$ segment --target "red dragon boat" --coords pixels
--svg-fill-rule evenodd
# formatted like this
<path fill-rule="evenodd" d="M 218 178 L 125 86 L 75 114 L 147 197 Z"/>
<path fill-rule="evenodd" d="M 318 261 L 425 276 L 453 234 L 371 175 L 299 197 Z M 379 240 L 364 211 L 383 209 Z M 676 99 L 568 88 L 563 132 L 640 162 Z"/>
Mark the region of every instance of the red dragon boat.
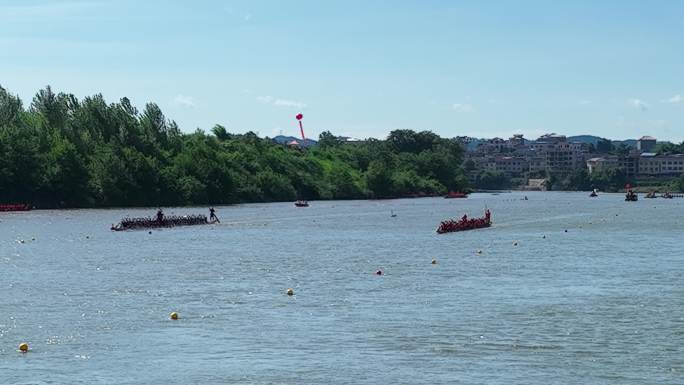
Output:
<path fill-rule="evenodd" d="M 462 198 L 467 198 L 468 196 L 468 194 L 460 192 L 457 192 L 451 191 L 446 195 L 444 197 L 445 199 Z"/>
<path fill-rule="evenodd" d="M 468 218 L 466 214 L 459 220 L 455 220 L 451 219 L 446 221 L 441 222 L 439 227 L 436 230 L 438 234 L 442 234 L 451 232 L 455 232 L 491 227 L 491 213 L 487 208 L 485 211 L 485 216 L 481 218 Z"/>
<path fill-rule="evenodd" d="M 30 204 L 0 204 L 0 212 L 21 211 L 28 211 L 32 208 Z"/>

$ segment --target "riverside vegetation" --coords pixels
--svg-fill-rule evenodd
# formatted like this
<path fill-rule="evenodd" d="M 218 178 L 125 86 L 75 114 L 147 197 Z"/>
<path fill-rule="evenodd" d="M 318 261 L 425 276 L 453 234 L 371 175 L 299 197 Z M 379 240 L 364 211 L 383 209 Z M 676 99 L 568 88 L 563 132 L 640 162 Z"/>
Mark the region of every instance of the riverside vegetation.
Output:
<path fill-rule="evenodd" d="M 276 201 L 300 199 L 354 199 L 399 197 L 418 193 L 437 194 L 468 188 L 462 167 L 463 149 L 456 140 L 442 138 L 428 131 L 395 130 L 383 141 L 372 139 L 355 144 L 342 143 L 328 131 L 321 134 L 319 146 L 307 149 L 289 148 L 259 137 L 255 133 L 231 134 L 221 125 L 214 126 L 209 134 L 199 129 L 192 133 L 183 133 L 174 121 L 167 119 L 156 104 L 148 103 L 141 112 L 126 98 L 109 105 L 100 94 L 78 100 L 74 95 L 54 92 L 50 87 L 40 90 L 26 109 L 20 99 L 0 86 L 0 202 L 29 202 L 38 207 L 77 207 L 156 206 Z"/>

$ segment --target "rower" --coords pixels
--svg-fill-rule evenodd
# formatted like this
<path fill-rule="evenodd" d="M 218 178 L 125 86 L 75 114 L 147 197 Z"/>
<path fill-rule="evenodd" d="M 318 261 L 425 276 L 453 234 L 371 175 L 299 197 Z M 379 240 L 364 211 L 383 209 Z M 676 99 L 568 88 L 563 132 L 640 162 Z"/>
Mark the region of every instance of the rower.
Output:
<path fill-rule="evenodd" d="M 214 220 L 218 223 L 220 223 L 220 221 L 215 214 L 215 211 L 213 207 L 211 207 L 210 210 L 210 221 L 213 220 Z"/>
<path fill-rule="evenodd" d="M 161 208 L 159 208 L 156 215 L 157 220 L 159 223 L 163 222 L 164 216 L 163 212 Z"/>

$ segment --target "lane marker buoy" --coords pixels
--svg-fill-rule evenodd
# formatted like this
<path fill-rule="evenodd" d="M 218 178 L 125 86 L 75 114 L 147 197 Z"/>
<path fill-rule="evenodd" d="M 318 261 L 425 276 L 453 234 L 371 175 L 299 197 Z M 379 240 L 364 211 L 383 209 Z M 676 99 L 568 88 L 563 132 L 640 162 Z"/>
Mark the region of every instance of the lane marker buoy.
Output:
<path fill-rule="evenodd" d="M 286 294 L 289 296 L 293 296 L 294 294 L 294 290 L 292 288 L 288 288 L 286 291 Z"/>
<path fill-rule="evenodd" d="M 437 264 L 437 260 L 436 259 L 432 259 L 431 264 L 433 264 L 433 265 Z"/>
<path fill-rule="evenodd" d="M 379 276 L 383 275 L 383 274 L 382 270 L 377 270 L 375 274 Z"/>
<path fill-rule="evenodd" d="M 170 315 L 170 319 L 173 320 L 178 320 L 179 318 L 179 316 L 177 312 L 171 312 Z"/>
<path fill-rule="evenodd" d="M 29 345 L 26 343 L 24 342 L 19 344 L 18 348 L 20 352 L 24 353 L 28 352 L 29 348 Z"/>

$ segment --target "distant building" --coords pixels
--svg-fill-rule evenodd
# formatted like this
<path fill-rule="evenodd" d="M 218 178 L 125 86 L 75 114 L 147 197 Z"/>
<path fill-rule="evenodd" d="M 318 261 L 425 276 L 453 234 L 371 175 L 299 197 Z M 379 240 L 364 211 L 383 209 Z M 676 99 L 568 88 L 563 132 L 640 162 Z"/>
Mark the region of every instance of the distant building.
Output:
<path fill-rule="evenodd" d="M 524 159 L 520 157 L 500 156 L 494 158 L 487 162 L 486 169 L 492 171 L 501 172 L 508 176 L 517 177 L 522 177 L 529 169 L 529 163 Z"/>
<path fill-rule="evenodd" d="M 337 140 L 341 143 L 348 144 L 362 144 L 368 142 L 364 139 L 361 139 L 352 137 L 342 136 L 336 136 Z"/>
<path fill-rule="evenodd" d="M 588 159 L 586 163 L 588 170 L 589 174 L 592 174 L 598 172 L 604 171 L 609 169 L 618 167 L 618 158 L 615 156 L 610 156 L 608 157 L 597 157 Z"/>
<path fill-rule="evenodd" d="M 547 169 L 546 164 L 546 156 L 539 154 L 533 154 L 528 157 L 529 167 L 529 171 L 536 174 L 545 172 Z"/>
<path fill-rule="evenodd" d="M 539 156 L 545 158 L 545 170 L 553 173 L 566 174 L 584 166 L 586 155 L 589 151 L 588 145 L 584 143 L 574 142 L 569 142 L 566 136 L 555 134 L 546 134 L 530 145 L 536 151 Z"/>
<path fill-rule="evenodd" d="M 476 138 L 467 136 L 458 136 L 454 138 L 460 143 L 461 143 L 466 151 L 473 151 L 476 149 L 478 144 L 479 144 L 480 140 Z"/>
<path fill-rule="evenodd" d="M 644 136 L 637 140 L 637 150 L 638 150 L 643 153 L 648 153 L 655 152 L 656 146 L 656 138 L 649 136 Z"/>
<path fill-rule="evenodd" d="M 493 138 L 479 143 L 477 147 L 476 151 L 481 153 L 488 154 L 502 153 L 508 146 L 506 141 L 500 138 Z"/>
<path fill-rule="evenodd" d="M 628 155 L 624 155 L 618 156 L 618 167 L 624 172 L 627 177 L 633 177 L 637 175 L 639 171 L 639 161 L 640 159 L 638 150 L 632 150 Z"/>
<path fill-rule="evenodd" d="M 510 147 L 515 148 L 519 148 L 525 146 L 525 142 L 526 142 L 522 134 L 516 134 L 508 140 Z"/>
<path fill-rule="evenodd" d="M 512 176 L 527 176 L 531 173 L 536 175 L 547 172 L 563 174 L 568 174 L 579 168 L 583 168 L 590 147 L 587 143 L 570 142 L 565 135 L 547 134 L 534 141 L 528 141 L 520 134 L 516 134 L 507 140 L 496 138 L 480 141 L 475 152 L 466 155 L 466 160 L 472 160 L 479 170 L 485 169 L 502 172 Z"/>
<path fill-rule="evenodd" d="M 639 157 L 639 167 L 638 174 L 641 176 L 651 177 L 668 176 L 676 176 L 684 173 L 684 155 L 680 154 L 672 155 L 658 155 L 654 153 L 642 153 Z"/>

